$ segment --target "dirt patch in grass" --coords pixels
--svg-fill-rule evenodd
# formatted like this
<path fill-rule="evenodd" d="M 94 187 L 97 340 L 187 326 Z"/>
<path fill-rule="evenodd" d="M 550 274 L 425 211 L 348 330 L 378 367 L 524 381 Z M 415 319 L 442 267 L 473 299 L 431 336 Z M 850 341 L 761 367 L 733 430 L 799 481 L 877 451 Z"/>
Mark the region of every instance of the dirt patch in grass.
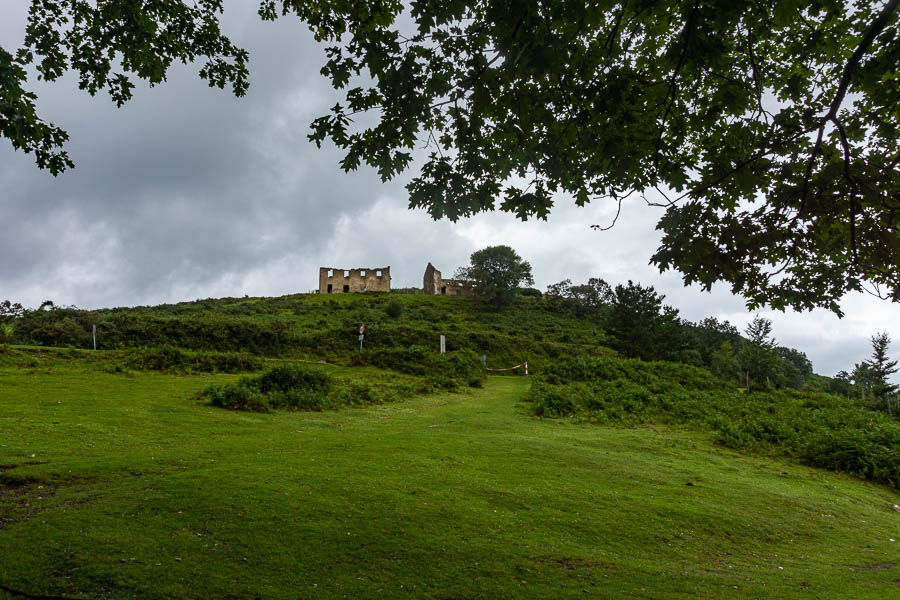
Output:
<path fill-rule="evenodd" d="M 43 501 L 55 495 L 56 487 L 34 482 L 17 484 L 12 486 L 0 484 L 0 530 L 8 525 L 28 520 L 43 509 Z"/>
<path fill-rule="evenodd" d="M 532 557 L 533 561 L 541 566 L 551 565 L 567 571 L 586 570 L 615 570 L 618 568 L 615 564 L 587 557 Z"/>

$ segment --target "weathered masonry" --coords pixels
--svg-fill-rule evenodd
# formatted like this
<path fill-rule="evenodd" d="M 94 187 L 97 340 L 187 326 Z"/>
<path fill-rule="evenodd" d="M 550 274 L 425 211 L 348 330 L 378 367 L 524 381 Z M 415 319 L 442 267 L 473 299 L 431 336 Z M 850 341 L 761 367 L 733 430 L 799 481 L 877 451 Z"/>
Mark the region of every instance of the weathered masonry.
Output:
<path fill-rule="evenodd" d="M 344 269 L 321 267 L 319 274 L 319 293 L 355 293 L 371 291 L 382 292 L 390 292 L 390 266 L 372 269 L 368 268 Z"/>
<path fill-rule="evenodd" d="M 451 295 L 470 296 L 473 292 L 473 282 L 465 280 L 443 279 L 441 273 L 429 262 L 426 268 L 423 280 L 423 289 L 425 294 L 436 295 Z"/>

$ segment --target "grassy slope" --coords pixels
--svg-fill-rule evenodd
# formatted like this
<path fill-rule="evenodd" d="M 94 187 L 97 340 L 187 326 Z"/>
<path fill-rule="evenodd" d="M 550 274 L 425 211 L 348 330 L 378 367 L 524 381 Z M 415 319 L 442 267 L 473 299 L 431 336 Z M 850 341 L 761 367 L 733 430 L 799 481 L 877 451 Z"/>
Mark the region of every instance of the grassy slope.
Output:
<path fill-rule="evenodd" d="M 79 325 L 73 327 L 82 336 L 74 341 L 63 335 L 59 340 L 22 339 L 17 342 L 90 348 L 90 323 L 99 323 L 99 343 L 101 348 L 114 348 L 168 343 L 188 348 L 225 351 L 247 350 L 270 356 L 303 356 L 344 362 L 358 350 L 357 331 L 361 322 L 367 325 L 365 347 L 373 351 L 387 347 L 417 344 L 437 349 L 440 334 L 446 335 L 447 350 L 468 348 L 487 356 L 487 366 L 494 368 L 510 367 L 527 360 L 534 369 L 559 356 L 610 352 L 599 346 L 607 339 L 597 326 L 571 316 L 547 311 L 533 298 L 520 298 L 503 313 L 474 311 L 470 299 L 458 297 L 374 293 L 370 294 L 301 294 L 272 298 L 221 298 L 152 307 L 120 308 L 78 313 Z M 401 314 L 392 318 L 386 311 L 390 303 L 400 303 Z M 275 328 L 253 336 L 249 333 L 265 327 Z M 235 330 L 235 336 L 221 335 L 229 326 Z M 285 338 L 284 343 L 272 341 L 276 335 Z"/>
<path fill-rule="evenodd" d="M 190 395 L 209 381 L 201 376 L 138 375 L 127 377 L 56 363 L 48 369 L 0 368 L 0 584 L 23 590 L 81 597 L 211 598 L 384 597 L 449 598 L 488 597 L 779 598 L 886 598 L 900 591 L 900 552 L 898 516 L 889 509 L 898 497 L 887 489 L 789 463 L 742 456 L 714 447 L 696 434 L 664 429 L 612 429 L 532 419 L 516 404 L 528 385 L 520 378 L 495 378 L 473 394 L 432 396 L 387 406 L 327 413 L 239 414 L 196 404 Z"/>

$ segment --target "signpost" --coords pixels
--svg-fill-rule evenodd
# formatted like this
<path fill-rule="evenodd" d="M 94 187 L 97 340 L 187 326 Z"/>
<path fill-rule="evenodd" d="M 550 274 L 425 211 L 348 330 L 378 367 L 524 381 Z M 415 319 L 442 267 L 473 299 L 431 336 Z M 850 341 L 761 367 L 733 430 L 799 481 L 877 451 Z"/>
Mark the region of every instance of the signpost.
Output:
<path fill-rule="evenodd" d="M 362 351 L 363 347 L 364 334 L 365 330 L 365 325 L 361 324 L 359 329 L 359 333 L 358 338 L 360 346 L 360 351 Z"/>

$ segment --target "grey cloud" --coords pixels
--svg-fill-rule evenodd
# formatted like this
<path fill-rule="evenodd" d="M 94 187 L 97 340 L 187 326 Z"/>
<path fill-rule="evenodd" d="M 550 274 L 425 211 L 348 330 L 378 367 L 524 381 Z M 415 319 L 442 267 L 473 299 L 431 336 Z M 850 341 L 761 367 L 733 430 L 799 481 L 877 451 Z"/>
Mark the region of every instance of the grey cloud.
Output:
<path fill-rule="evenodd" d="M 111 296 L 126 302 L 142 301 L 148 295 L 165 296 L 165 290 L 183 289 L 182 281 L 191 281 L 190 289 L 244 279 L 246 274 L 287 254 L 313 251 L 326 245 L 342 216 L 371 205 L 374 191 L 401 190 L 400 183 L 384 186 L 370 170 L 344 175 L 337 166 L 340 154 L 333 149 L 316 150 L 306 139 L 309 121 L 333 102 L 335 93 L 317 74 L 322 52 L 300 25 L 284 21 L 274 24 L 261 23 L 253 14 L 249 25 L 237 28 L 236 42 L 250 49 L 253 59 L 252 86 L 247 98 L 235 99 L 226 92 L 208 89 L 195 75 L 196 66 L 174 67 L 166 84 L 152 89 L 139 85 L 134 99 L 118 111 L 105 97 L 91 98 L 78 91 L 71 77 L 51 85 L 36 84 L 42 115 L 66 128 L 73 138 L 68 148 L 78 168 L 55 179 L 35 168 L 29 157 L 0 146 L 4 168 L 0 174 L 4 220 L 17 225 L 1 242 L 3 290 L 24 286 L 23 273 L 41 274 L 45 282 L 60 281 L 52 289 L 78 294 L 64 301 L 91 305 L 100 300 L 91 289 L 61 282 L 76 266 L 99 256 L 109 280 L 103 300 Z M 106 242 L 88 248 L 73 242 L 69 230 L 103 229 Z M 234 4 L 226 14 L 224 28 L 234 26 Z"/>

